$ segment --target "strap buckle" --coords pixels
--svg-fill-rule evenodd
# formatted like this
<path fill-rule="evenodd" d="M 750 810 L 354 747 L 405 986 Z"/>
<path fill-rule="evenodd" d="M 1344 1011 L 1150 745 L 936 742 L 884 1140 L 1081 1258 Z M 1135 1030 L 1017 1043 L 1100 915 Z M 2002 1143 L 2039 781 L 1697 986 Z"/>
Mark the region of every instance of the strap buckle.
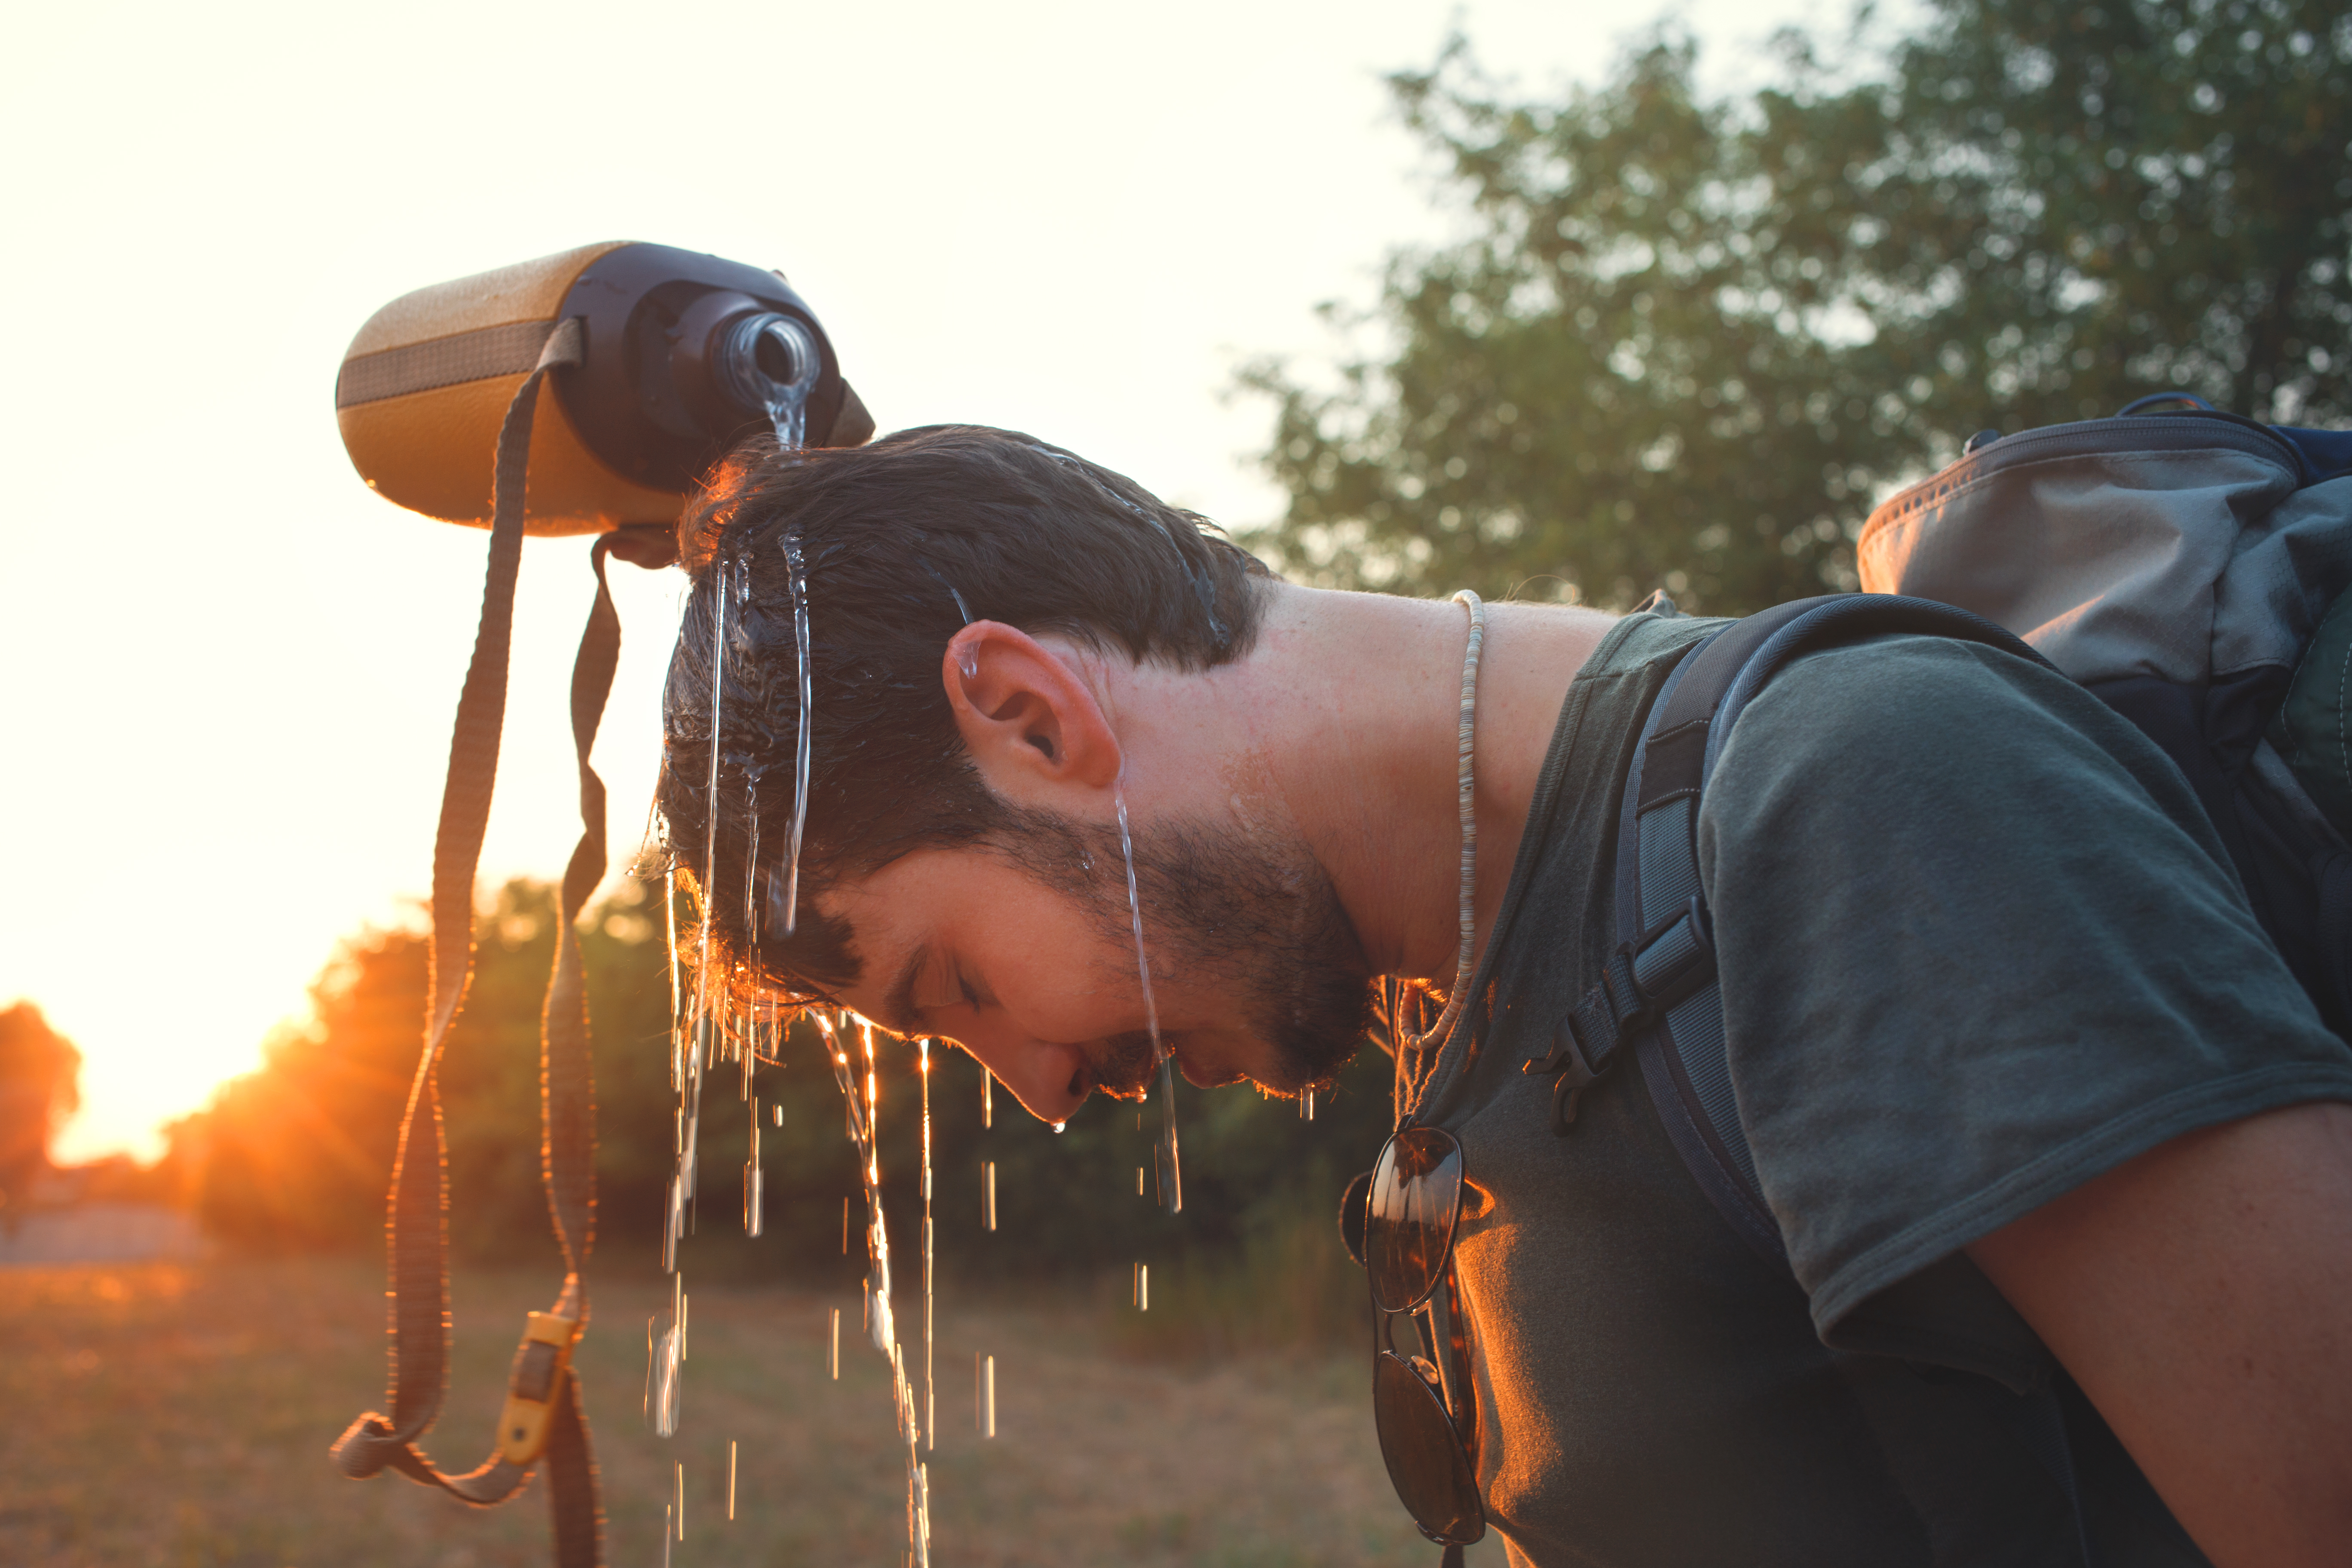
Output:
<path fill-rule="evenodd" d="M 579 1320 L 535 1310 L 529 1313 L 527 1327 L 511 1369 L 508 1394 L 499 1423 L 498 1440 L 501 1458 L 517 1468 L 532 1466 L 544 1453 L 573 1347 L 581 1331 Z"/>
<path fill-rule="evenodd" d="M 1522 1067 L 1527 1076 L 1557 1076 L 1551 1125 L 1556 1135 L 1565 1136 L 1575 1119 L 1582 1090 L 1604 1077 L 1613 1062 L 1618 1046 L 1631 1036 L 1657 1026 L 1673 1008 L 1714 982 L 1716 956 L 1704 900 L 1695 894 L 1675 915 L 1618 946 L 1610 957 L 1601 977 L 1554 1030 L 1550 1053 Z"/>
<path fill-rule="evenodd" d="M 1712 982 L 1716 973 L 1716 958 L 1707 910 L 1701 896 L 1693 895 L 1681 910 L 1620 946 L 1601 977 L 1612 1014 L 1621 1037 L 1653 1026 L 1675 1007 Z"/>
<path fill-rule="evenodd" d="M 1563 1019 L 1553 1033 L 1551 1051 L 1543 1058 L 1528 1061 L 1521 1069 L 1528 1077 L 1557 1076 L 1553 1087 L 1551 1126 L 1556 1136 L 1566 1136 L 1576 1117 L 1582 1091 L 1605 1076 L 1610 1063 L 1596 1068 L 1590 1062 L 1576 1030 L 1573 1016 Z"/>

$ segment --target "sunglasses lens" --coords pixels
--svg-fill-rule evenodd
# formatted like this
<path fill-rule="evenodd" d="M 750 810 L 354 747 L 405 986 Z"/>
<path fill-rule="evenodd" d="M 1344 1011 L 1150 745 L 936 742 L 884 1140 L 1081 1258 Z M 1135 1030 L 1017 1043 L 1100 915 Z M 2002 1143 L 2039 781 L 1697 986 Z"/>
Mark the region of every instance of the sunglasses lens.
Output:
<path fill-rule="evenodd" d="M 1463 1163 L 1460 1147 L 1449 1134 L 1436 1129 L 1412 1128 L 1391 1138 L 1373 1173 L 1368 1205 L 1364 1254 L 1376 1305 L 1391 1312 L 1410 1310 L 1429 1296 L 1444 1269 L 1460 1205 Z"/>
<path fill-rule="evenodd" d="M 1466 1544 L 1483 1536 L 1486 1518 L 1468 1460 L 1439 1396 L 1421 1373 L 1393 1353 L 1384 1352 L 1375 1356 L 1375 1412 L 1378 1435 L 1384 1460 L 1397 1494 L 1426 1535 L 1444 1542 Z"/>

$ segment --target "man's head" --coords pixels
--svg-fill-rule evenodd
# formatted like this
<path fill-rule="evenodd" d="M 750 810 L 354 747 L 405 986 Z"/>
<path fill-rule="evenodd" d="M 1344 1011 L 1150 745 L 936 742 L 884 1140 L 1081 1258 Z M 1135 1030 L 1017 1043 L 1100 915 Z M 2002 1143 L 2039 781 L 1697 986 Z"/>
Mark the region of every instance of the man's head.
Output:
<path fill-rule="evenodd" d="M 725 471 L 683 530 L 695 586 L 669 673 L 662 808 L 673 857 L 706 896 L 715 945 L 736 989 L 848 1004 L 894 1028 L 950 1036 L 978 1051 L 1034 1110 L 1066 1110 L 1090 1088 L 1138 1091 L 1150 1067 L 1118 824 L 1124 719 L 1105 710 L 1106 673 L 1198 681 L 1249 654 L 1271 586 L 1255 561 L 1123 478 L 1014 433 L 940 426 L 842 451 L 755 454 Z M 1133 863 L 1160 1011 L 1188 1073 L 1298 1088 L 1329 1076 L 1361 1036 L 1366 977 L 1337 896 L 1305 847 L 1257 816 L 1223 811 L 1136 813 Z M 787 541 L 805 567 L 813 741 L 810 798 L 792 933 L 784 929 L 801 689 Z M 714 693 L 719 737 L 716 795 L 710 787 Z"/>

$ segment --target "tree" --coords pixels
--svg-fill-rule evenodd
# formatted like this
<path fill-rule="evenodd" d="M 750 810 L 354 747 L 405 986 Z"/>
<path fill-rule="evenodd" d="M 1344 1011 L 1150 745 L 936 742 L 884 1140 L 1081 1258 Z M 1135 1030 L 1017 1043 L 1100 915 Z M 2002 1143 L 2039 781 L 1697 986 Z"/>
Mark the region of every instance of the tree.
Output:
<path fill-rule="evenodd" d="M 79 1052 L 68 1039 L 55 1031 L 34 1003 L 21 1000 L 0 1013 L 0 1214 L 12 1226 L 37 1180 L 49 1170 L 48 1151 L 58 1124 L 79 1106 Z"/>
<path fill-rule="evenodd" d="M 385 1187 L 396 1147 L 397 1122 L 420 1046 L 427 960 L 425 941 L 414 931 L 365 930 L 342 942 L 311 989 L 311 1016 L 280 1028 L 264 1047 L 264 1068 L 224 1084 L 205 1110 L 175 1127 L 175 1142 L 204 1150 L 198 1213 L 207 1231 L 242 1247 L 270 1251 L 355 1243 L 380 1233 Z"/>
<path fill-rule="evenodd" d="M 1873 47 L 1863 26 L 1834 55 L 1783 33 L 1777 84 L 1743 100 L 1706 101 L 1694 86 L 1695 44 L 1670 31 L 1633 52 L 1607 84 L 1550 102 L 1517 100 L 1480 76 L 1459 39 L 1428 70 L 1391 79 L 1404 121 L 1435 150 L 1475 227 L 1459 245 L 1393 256 L 1377 305 L 1344 322 L 1376 337 L 1321 386 L 1274 361 L 1249 366 L 1242 383 L 1276 401 L 1276 435 L 1264 464 L 1290 496 L 1286 518 L 1253 542 L 1307 581 L 1432 592 L 1465 581 L 1498 595 L 1522 586 L 1619 605 L 1664 584 L 1688 606 L 1731 614 L 1853 583 L 1851 543 L 1873 495 L 1949 458 L 1970 432 L 2092 416 L 2173 386 L 2260 417 L 2322 422 L 2351 416 L 2352 23 L 2327 6 L 2285 0 L 2054 8 L 2010 0 L 1942 0 L 1917 35 Z"/>
<path fill-rule="evenodd" d="M 421 931 L 368 929 L 344 940 L 312 986 L 310 1016 L 280 1029 L 265 1047 L 265 1067 L 223 1086 L 205 1110 L 175 1131 L 175 1141 L 204 1150 L 199 1212 L 208 1230 L 247 1248 L 273 1250 L 363 1246 L 380 1238 L 400 1128 L 423 1042 L 429 945 Z M 539 1034 L 541 1004 L 553 953 L 554 889 L 541 883 L 510 882 L 478 918 L 474 973 L 441 1065 L 440 1085 L 450 1183 L 449 1234 L 460 1256 L 525 1260 L 536 1247 L 555 1258 L 540 1183 Z M 662 930 L 643 912 L 649 898 L 642 884 L 627 880 L 582 922 L 601 1096 L 607 1109 L 599 1152 L 602 1216 L 626 1230 L 653 1230 L 669 1163 L 665 1059 L 668 999 Z"/>

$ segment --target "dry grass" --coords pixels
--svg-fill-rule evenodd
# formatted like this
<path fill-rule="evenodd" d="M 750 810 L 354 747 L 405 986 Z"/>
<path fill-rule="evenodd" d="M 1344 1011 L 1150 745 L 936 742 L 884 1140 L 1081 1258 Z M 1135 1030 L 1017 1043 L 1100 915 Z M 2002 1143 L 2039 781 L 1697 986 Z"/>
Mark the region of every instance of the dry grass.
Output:
<path fill-rule="evenodd" d="M 326 1461 L 327 1443 L 381 1389 L 380 1277 L 360 1260 L 0 1269 L 0 1563 L 74 1568 L 535 1563 L 545 1560 L 544 1516 L 534 1498 L 481 1514 L 394 1477 L 348 1483 Z M 1355 1356 L 1247 1357 L 1171 1364 L 1124 1355 L 1091 1305 L 972 1308 L 945 1300 L 940 1313 L 938 1447 L 930 1460 L 935 1562 L 947 1568 L 1020 1564 L 1412 1565 L 1433 1562 L 1390 1492 L 1370 1432 L 1367 1375 Z M 606 1489 L 610 1559 L 617 1564 L 658 1564 L 673 1462 L 685 1465 L 688 1525 L 675 1563 L 898 1563 L 905 1547 L 903 1473 L 881 1360 L 857 1338 L 856 1304 L 777 1290 L 694 1290 L 683 1431 L 657 1441 L 643 1424 L 644 1323 L 666 1292 L 650 1280 L 604 1283 L 582 1362 Z M 522 1311 L 543 1302 L 549 1281 L 474 1275 L 458 1279 L 457 1383 L 437 1443 L 445 1460 L 472 1465 L 483 1450 Z M 999 1438 L 983 1443 L 972 1428 L 973 1352 L 997 1357 Z M 841 1382 L 826 1378 L 827 1310 L 845 1306 Z M 738 1521 L 724 1517 L 729 1441 L 740 1443 Z M 1500 1562 L 1489 1543 L 1472 1561 Z"/>

